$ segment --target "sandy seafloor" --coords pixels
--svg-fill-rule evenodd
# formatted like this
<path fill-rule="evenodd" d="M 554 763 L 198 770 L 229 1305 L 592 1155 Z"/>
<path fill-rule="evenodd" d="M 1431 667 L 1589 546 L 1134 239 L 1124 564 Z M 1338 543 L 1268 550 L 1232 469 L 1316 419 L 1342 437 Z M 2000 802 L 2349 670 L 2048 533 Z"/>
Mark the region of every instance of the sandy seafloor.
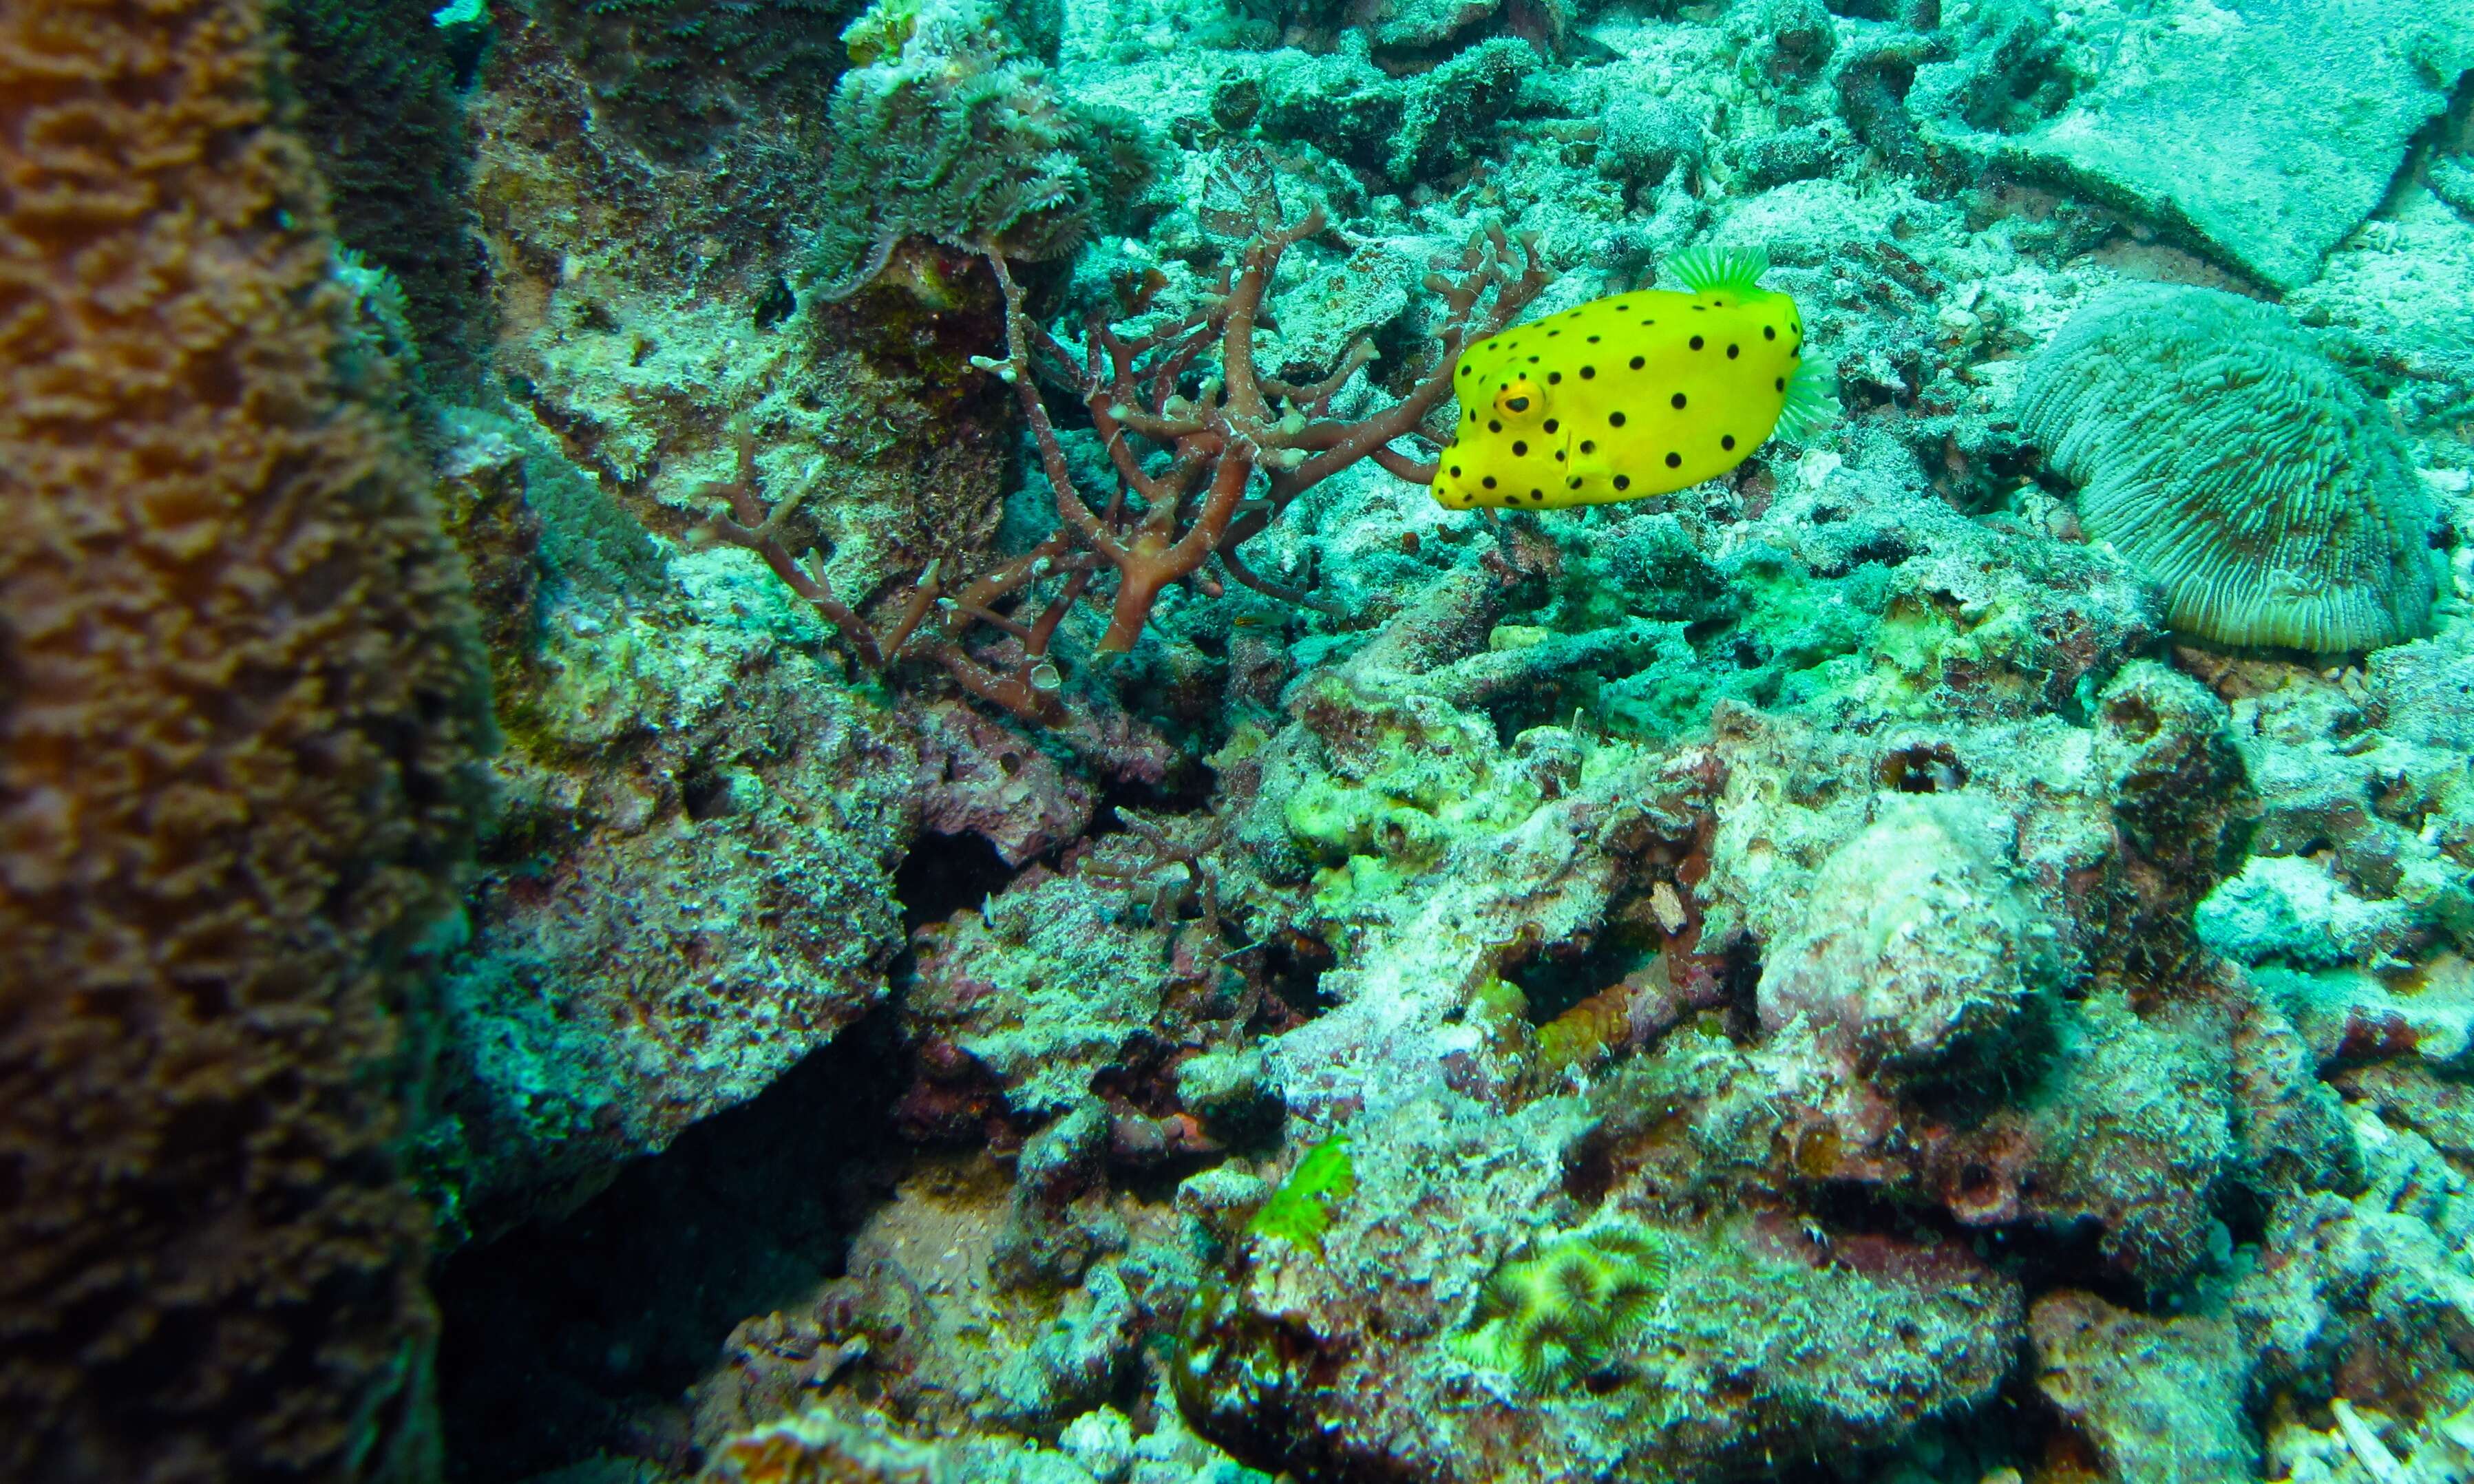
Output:
<path fill-rule="evenodd" d="M 281 93 L 328 182 L 361 388 L 408 428 L 470 581 L 496 717 L 489 815 L 419 958 L 400 1163 L 434 1218 L 436 1458 L 448 1480 L 1462 1484 L 1515 1480 L 2428 1484 L 2474 1477 L 2474 12 L 2456 0 L 1770 0 L 1628 6 L 1537 0 L 500 0 L 446 9 L 289 0 Z M 1700 485 L 1591 509 L 1450 511 L 1350 441 L 1488 328 L 1678 281 L 1661 263 L 1700 246 L 1761 253 L 1841 410 Z M 1166 375 L 1080 385 L 1102 328 Z M 1478 436 L 1448 395 L 1416 426 Z M 1148 609 L 1122 595 L 1182 551 Z"/>

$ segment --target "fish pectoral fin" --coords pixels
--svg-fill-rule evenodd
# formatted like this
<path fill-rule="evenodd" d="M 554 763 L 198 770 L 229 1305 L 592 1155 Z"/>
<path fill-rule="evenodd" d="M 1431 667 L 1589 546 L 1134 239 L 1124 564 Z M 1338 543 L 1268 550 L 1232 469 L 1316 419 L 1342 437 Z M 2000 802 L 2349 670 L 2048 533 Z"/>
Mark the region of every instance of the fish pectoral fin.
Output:
<path fill-rule="evenodd" d="M 1835 393 L 1834 371 L 1812 361 L 1799 361 L 1790 374 L 1784 401 L 1774 428 L 1774 436 L 1798 442 L 1832 424 L 1840 415 L 1841 407 Z"/>

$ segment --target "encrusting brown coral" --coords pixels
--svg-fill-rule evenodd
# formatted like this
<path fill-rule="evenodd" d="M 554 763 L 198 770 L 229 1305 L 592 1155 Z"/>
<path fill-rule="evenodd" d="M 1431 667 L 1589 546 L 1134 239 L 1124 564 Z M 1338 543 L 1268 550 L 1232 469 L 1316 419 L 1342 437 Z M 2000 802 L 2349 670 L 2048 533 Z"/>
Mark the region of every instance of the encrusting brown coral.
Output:
<path fill-rule="evenodd" d="M 820 566 L 806 568 L 780 529 L 785 509 L 765 507 L 743 446 L 740 479 L 709 488 L 733 506 L 708 527 L 716 538 L 752 549 L 835 625 L 862 665 L 881 673 L 910 658 L 937 664 L 965 691 L 1030 722 L 1060 726 L 1068 719 L 1050 645 L 1068 611 L 1086 596 L 1104 603 L 1110 617 L 1097 646 L 1103 653 L 1130 651 L 1163 590 L 1180 581 L 1218 591 L 1206 570 L 1215 559 L 1231 580 L 1292 602 L 1307 596 L 1256 575 L 1238 552 L 1310 487 L 1369 457 L 1411 480 L 1433 474 L 1389 448 L 1446 398 L 1458 351 L 1504 327 L 1548 281 L 1532 243 L 1514 244 L 1497 229 L 1473 237 L 1454 274 L 1430 274 L 1426 286 L 1445 298 L 1438 357 L 1405 398 L 1363 420 L 1329 417 L 1331 400 L 1373 353 L 1361 340 L 1325 379 L 1301 386 L 1266 374 L 1254 362 L 1254 336 L 1282 254 L 1324 229 L 1319 207 L 1298 223 L 1260 230 L 1199 309 L 1130 338 L 1093 317 L 1079 355 L 1038 323 L 1002 255 L 988 255 L 1007 301 L 1007 354 L 979 362 L 1016 388 L 1056 505 L 1057 529 L 1030 550 L 974 574 L 932 562 L 881 631 L 832 591 Z M 1118 477 L 1118 489 L 1097 501 L 1077 485 L 1035 381 L 1041 374 L 1072 388 L 1086 405 Z M 1156 473 L 1146 469 L 1135 439 L 1167 451 L 1170 461 Z M 976 629 L 996 630 L 994 643 L 974 639 Z M 1199 376 L 1198 396 L 1181 388 Z"/>
<path fill-rule="evenodd" d="M 462 577 L 398 429 L 340 396 L 335 364 L 348 302 L 331 279 L 324 203 L 303 147 L 274 124 L 264 88 L 276 65 L 255 0 L 0 0 L 0 1476 L 32 1480 L 355 1479 L 410 1476 L 436 1467 L 424 1390 L 433 1317 L 422 1279 L 428 1217 L 394 1175 L 391 1078 L 403 952 L 443 908 L 442 877 L 469 841 L 474 794 L 465 771 L 489 723 Z"/>

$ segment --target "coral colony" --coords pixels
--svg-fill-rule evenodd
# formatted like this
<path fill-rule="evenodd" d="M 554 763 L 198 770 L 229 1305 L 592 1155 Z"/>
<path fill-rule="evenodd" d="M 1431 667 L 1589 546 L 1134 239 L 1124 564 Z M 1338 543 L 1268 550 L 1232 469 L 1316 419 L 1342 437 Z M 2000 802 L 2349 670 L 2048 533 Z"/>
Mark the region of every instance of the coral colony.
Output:
<path fill-rule="evenodd" d="M 0 0 L 0 1477 L 54 1484 L 2447 1484 L 2474 1477 L 2474 7 L 2451 0 Z"/>

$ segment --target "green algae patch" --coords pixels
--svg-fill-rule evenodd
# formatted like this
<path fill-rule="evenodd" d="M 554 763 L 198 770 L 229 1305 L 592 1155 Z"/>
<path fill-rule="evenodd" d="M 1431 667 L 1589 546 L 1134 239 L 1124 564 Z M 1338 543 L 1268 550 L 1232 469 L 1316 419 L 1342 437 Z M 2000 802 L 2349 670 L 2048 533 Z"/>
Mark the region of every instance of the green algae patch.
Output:
<path fill-rule="evenodd" d="M 1321 1254 L 1322 1234 L 1328 1229 L 1340 1204 L 1356 1191 L 1356 1178 L 1345 1135 L 1333 1135 L 1313 1146 L 1248 1225 L 1253 1234 L 1276 1237 L 1292 1245 Z"/>

